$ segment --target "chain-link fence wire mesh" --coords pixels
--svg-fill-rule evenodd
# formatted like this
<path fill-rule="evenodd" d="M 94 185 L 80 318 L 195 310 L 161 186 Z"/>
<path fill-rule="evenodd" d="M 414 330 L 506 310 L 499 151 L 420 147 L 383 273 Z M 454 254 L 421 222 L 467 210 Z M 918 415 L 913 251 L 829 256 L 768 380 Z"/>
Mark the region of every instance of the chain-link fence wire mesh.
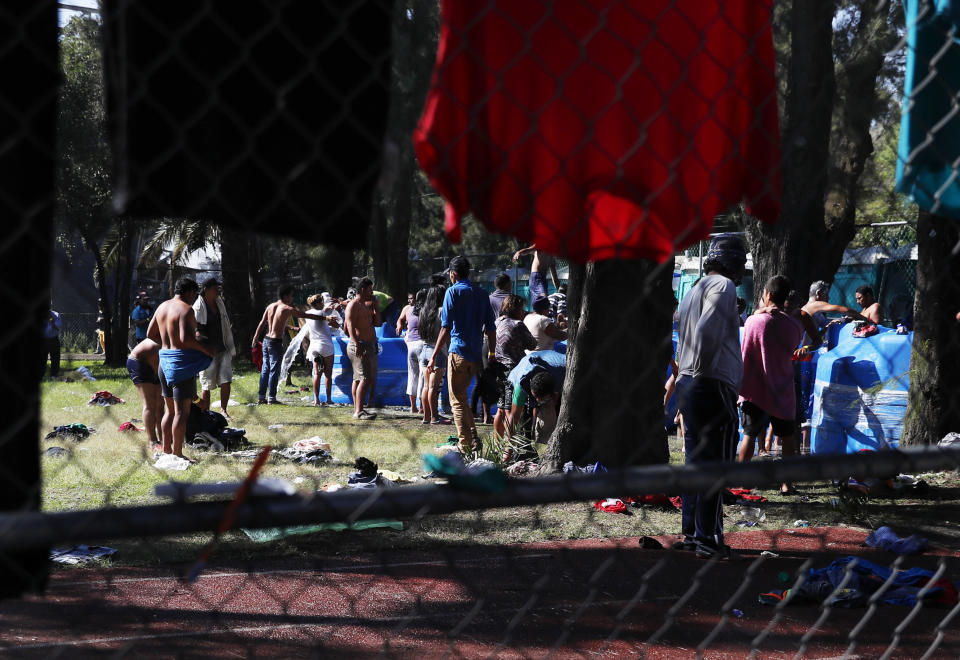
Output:
<path fill-rule="evenodd" d="M 325 407 L 325 380 L 310 362 L 294 366 L 276 396 L 284 405 L 256 405 L 265 392 L 258 371 L 245 367 L 250 345 L 239 345 L 229 389 L 213 388 L 209 409 L 229 413 L 226 431 L 210 415 L 188 420 L 188 465 L 157 454 L 147 387 L 134 385 L 123 365 L 71 363 L 41 388 L 42 512 L 4 514 L 0 527 L 5 563 L 21 548 L 74 548 L 60 559 L 86 562 L 95 543 L 118 551 L 74 571 L 57 568 L 45 595 L 0 604 L 11 625 L 0 642 L 11 653 L 113 652 L 122 655 L 393 653 L 537 655 L 611 653 L 789 656 L 956 657 L 957 449 L 856 452 L 896 443 L 903 420 L 910 338 L 888 333 L 861 340 L 873 353 L 858 354 L 849 324 L 833 352 L 821 349 L 808 393 L 811 457 L 788 457 L 773 437 L 768 457 L 742 463 L 686 463 L 683 438 L 662 429 L 685 421 L 663 410 L 670 346 L 671 273 L 677 298 L 687 297 L 702 272 L 696 243 L 660 269 L 648 263 L 568 265 L 571 313 L 581 338 L 571 337 L 560 411 L 534 397 L 539 412 L 528 428 L 513 428 L 513 460 L 503 461 L 506 445 L 478 413 L 471 473 L 439 459 L 458 444 L 457 425 L 411 413 L 407 378 L 409 341 L 380 338 L 380 364 L 369 407 L 376 419 L 353 417 L 351 368 L 342 339 L 335 339 L 333 405 Z M 246 228 L 330 238 L 333 225 L 359 223 L 379 162 L 379 119 L 358 112 L 385 111 L 385 104 L 364 96 L 381 81 L 390 41 L 382 39 L 386 4 L 280 3 L 241 9 L 207 1 L 189 5 L 112 2 L 103 21 L 115 20 L 108 46 L 115 103 L 129 103 L 113 120 L 127 144 L 118 189 L 141 214 L 229 217 Z M 604 3 L 569 3 L 594 29 L 564 33 L 561 4 L 537 6 L 537 21 L 521 26 L 505 2 L 465 3 L 477 25 L 493 19 L 534 58 L 542 36 L 570 41 L 570 58 L 614 93 L 597 92 L 603 110 L 615 113 L 633 81 L 685 63 L 668 35 L 680 29 L 689 59 L 715 55 L 697 35 L 705 17 L 687 15 L 688 3 L 613 3 L 645 19 L 639 42 L 656 45 L 670 61 L 661 70 L 641 59 L 615 77 L 594 63 L 596 45 L 622 14 L 604 14 Z M 686 492 L 720 496 L 725 541 L 743 553 L 745 561 L 685 544 L 675 497 Z M 924 556 L 897 557 L 862 544 L 885 523 L 904 538 L 915 531 L 933 544 Z M 230 317 L 248 288 L 248 272 L 224 262 L 221 270 Z M 571 113 L 558 126 L 589 125 L 574 150 L 590 149 L 595 125 L 612 119 Z M 666 106 L 632 119 L 650 135 L 683 109 Z M 530 109 L 518 109 L 517 149 L 540 138 Z M 272 448 L 256 488 L 243 498 L 236 495 L 266 446 Z M 293 281 L 302 296 L 316 283 L 285 276 L 259 284 L 268 303 L 276 284 Z M 569 475 L 538 476 L 535 469 L 563 457 L 576 465 Z M 503 256 L 474 256 L 472 275 L 504 267 Z M 238 258 L 229 242 L 239 231 L 222 222 L 221 259 Z M 437 10 L 428 3 L 397 3 L 403 19 Z M 570 157 L 542 186 L 572 178 L 577 160 Z M 760 305 L 757 283 L 737 292 L 752 308 Z M 316 173 L 329 180 L 318 203 L 309 189 Z M 197 65 L 195 46 L 207 39 L 211 62 Z M 364 147 L 345 166 L 341 140 Z M 461 137 L 475 137 L 483 115 L 466 105 L 475 120 Z M 651 205 L 673 188 L 667 184 L 640 198 Z M 478 181 L 481 196 L 498 192 L 495 178 Z M 548 87 L 573 78 L 546 68 Z M 300 93 L 322 95 L 323 103 L 298 105 Z M 881 531 L 869 541 L 890 546 L 898 541 Z M 551 444 L 533 442 L 547 437 L 555 414 L 560 418 Z M 245 115 L 229 104 L 239 89 L 246 106 Z M 752 32 L 737 40 L 750 60 Z M 914 536 L 893 548 L 906 551 L 922 542 Z M 512 60 L 488 73 L 510 76 Z M 182 93 L 173 106 L 164 100 L 171 90 Z M 732 82 L 716 69 L 720 90 Z M 762 12 L 760 3 L 729 3 Z M 340 291 L 347 280 L 323 283 Z M 882 271 L 872 283 L 883 292 Z"/>

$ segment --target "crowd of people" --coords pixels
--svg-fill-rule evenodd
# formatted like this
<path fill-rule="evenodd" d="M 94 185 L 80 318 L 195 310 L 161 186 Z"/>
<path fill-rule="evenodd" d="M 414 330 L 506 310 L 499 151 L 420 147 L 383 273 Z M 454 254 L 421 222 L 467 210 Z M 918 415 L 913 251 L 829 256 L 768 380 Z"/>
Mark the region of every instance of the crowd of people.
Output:
<path fill-rule="evenodd" d="M 529 300 L 514 294 L 509 274 L 497 275 L 490 295 L 470 279 L 471 265 L 463 255 L 453 258 L 444 272 L 433 275 L 425 288 L 409 295 L 401 309 L 390 295 L 375 290 L 372 279 L 360 278 L 341 300 L 326 292 L 309 296 L 304 309 L 294 305 L 294 286 L 281 286 L 277 300 L 267 306 L 253 335 L 251 349 L 260 369 L 258 404 L 278 405 L 277 390 L 302 346 L 311 365 L 314 406 L 332 405 L 334 334 L 342 335 L 352 370 L 351 396 L 355 420 L 373 420 L 377 414 L 369 409 L 376 387 L 379 351 L 377 327 L 387 322 L 405 342 L 408 372 L 405 392 L 411 413 L 422 415 L 423 424 L 456 425 L 459 451 L 469 454 L 481 448 L 476 419 L 493 425 L 496 436 L 506 439 L 505 462 L 516 456 L 512 433 L 522 411 L 533 413 L 532 436 L 545 441 L 555 423 L 565 369 L 565 356 L 553 350 L 556 342 L 566 339 L 566 286 L 559 281 L 554 260 L 531 245 L 514 253 L 514 260 L 532 254 Z M 735 290 L 744 270 L 746 252 L 740 237 L 722 234 L 714 239 L 704 265 L 705 272 L 677 309 L 678 347 L 666 394 L 677 393 L 680 429 L 688 462 L 752 458 L 757 447 L 761 455 L 771 451 L 774 438 L 786 456 L 797 452 L 807 393 L 799 392 L 796 360 L 821 344 L 829 312 L 866 323 L 879 323 L 882 312 L 868 285 L 857 288 L 859 311 L 829 303 L 829 284 L 815 281 L 805 302 L 797 297 L 786 277 L 776 275 L 765 283 L 757 309 L 748 316 Z M 142 399 L 144 424 L 151 442 L 180 457 L 191 404 L 210 410 L 212 390 L 220 389 L 220 412 L 227 420 L 236 347 L 219 280 L 210 277 L 200 285 L 188 277 L 176 283 L 174 297 L 153 309 L 146 291 L 139 294 L 131 316 L 136 342 L 128 358 L 128 372 Z M 725 553 L 717 494 L 690 494 L 684 498 L 683 543 L 702 553 Z M 60 316 L 51 310 L 44 333 L 55 372 Z M 444 417 L 441 393 L 445 388 L 453 418 Z M 547 296 L 546 275 L 553 277 L 555 292 Z M 301 320 L 300 331 L 290 338 L 295 319 Z M 792 485 L 784 483 L 780 491 L 792 494 Z M 473 401 L 466 393 L 475 382 Z M 742 418 L 743 438 L 736 436 Z M 325 398 L 319 387 L 325 378 Z"/>
<path fill-rule="evenodd" d="M 823 343 L 825 331 L 832 323 L 856 321 L 866 329 L 880 322 L 883 314 L 869 286 L 858 287 L 856 297 L 860 311 L 829 303 L 830 284 L 822 281 L 813 282 L 806 301 L 792 289 L 790 279 L 780 274 L 765 281 L 756 310 L 748 316 L 735 291 L 744 274 L 747 252 L 741 239 L 732 233 L 715 236 L 704 262 L 704 274 L 683 299 L 677 312 L 678 338 L 673 374 L 668 380 L 666 400 L 675 389 L 679 411 L 678 418 L 687 463 L 751 460 L 757 447 L 762 455 L 770 452 L 775 439 L 785 457 L 798 453 L 798 434 L 803 425 L 802 442 L 808 442 L 809 427 L 805 425 L 809 394 L 801 387 L 800 361 Z M 721 492 L 684 493 L 682 500 L 682 539 L 675 547 L 709 558 L 734 559 L 738 556 L 723 541 Z M 788 496 L 796 492 L 791 483 L 781 483 L 780 492 Z M 842 319 L 829 321 L 827 313 L 842 315 Z M 738 432 L 742 421 L 743 437 Z"/>
<path fill-rule="evenodd" d="M 565 286 L 561 285 L 551 298 L 533 286 L 532 311 L 526 311 L 526 300 L 510 292 L 512 283 L 509 275 L 501 274 L 491 295 L 470 280 L 470 262 L 463 256 L 452 258 L 448 269 L 431 277 L 428 286 L 409 297 L 402 310 L 389 295 L 374 290 L 371 279 L 359 278 L 341 300 L 326 292 L 309 296 L 303 309 L 294 304 L 294 286 L 280 286 L 277 300 L 267 306 L 253 334 L 251 352 L 260 369 L 258 404 L 282 405 L 276 394 L 300 348 L 305 345 L 305 359 L 311 364 L 314 405 L 331 405 L 335 333 L 346 341 L 345 354 L 351 364 L 353 417 L 362 421 L 376 418 L 369 409 L 376 386 L 379 353 L 377 327 L 389 322 L 406 343 L 408 365 L 407 394 L 411 413 L 420 413 L 424 424 L 455 424 L 460 452 L 477 452 L 480 442 L 468 389 L 475 378 L 485 377 L 493 388 L 480 388 L 483 422 L 494 424 L 497 434 L 509 438 L 515 410 L 543 408 L 561 386 L 551 377 L 534 378 L 538 373 L 563 362 L 563 355 L 524 361 L 528 354 L 553 353 L 554 341 L 565 338 Z M 137 340 L 127 359 L 128 374 L 139 393 L 143 407 L 143 421 L 150 442 L 164 453 L 183 458 L 183 446 L 191 405 L 210 410 L 213 390 L 219 389 L 220 413 L 228 420 L 236 348 L 220 281 L 210 277 L 201 284 L 186 276 L 176 282 L 173 298 L 153 309 L 146 291 L 139 294 L 130 320 Z M 445 382 L 452 420 L 442 414 L 441 391 Z M 531 246 L 535 262 L 555 271 L 555 267 Z M 52 310 L 49 325 L 53 336 L 59 316 Z M 511 380 L 511 374 L 523 362 L 524 373 Z M 291 338 L 294 320 L 301 320 L 299 331 Z M 498 407 L 496 419 L 489 414 L 493 403 Z M 325 398 L 319 386 L 326 379 Z"/>

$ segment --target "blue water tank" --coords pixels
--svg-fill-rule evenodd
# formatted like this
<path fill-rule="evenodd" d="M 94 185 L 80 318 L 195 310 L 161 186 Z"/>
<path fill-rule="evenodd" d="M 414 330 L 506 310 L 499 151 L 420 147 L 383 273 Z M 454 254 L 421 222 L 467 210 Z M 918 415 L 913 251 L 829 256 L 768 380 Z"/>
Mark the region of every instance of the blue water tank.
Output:
<path fill-rule="evenodd" d="M 850 323 L 841 328 L 836 348 L 819 356 L 814 387 L 814 403 L 812 419 L 811 451 L 815 453 L 853 453 L 862 449 L 875 450 L 899 446 L 909 387 L 909 370 L 913 333 L 898 336 L 893 329 L 879 326 L 879 334 L 860 339 L 852 335 L 856 324 Z"/>

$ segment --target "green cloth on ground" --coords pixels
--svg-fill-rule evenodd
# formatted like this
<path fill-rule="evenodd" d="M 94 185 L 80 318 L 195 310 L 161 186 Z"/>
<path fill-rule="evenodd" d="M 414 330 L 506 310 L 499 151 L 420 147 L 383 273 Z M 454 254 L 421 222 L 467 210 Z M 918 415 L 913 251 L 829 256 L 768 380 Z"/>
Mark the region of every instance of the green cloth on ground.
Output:
<path fill-rule="evenodd" d="M 252 529 L 241 528 L 244 533 L 253 541 L 258 543 L 267 542 L 290 536 L 308 534 L 319 531 L 358 531 L 376 528 L 388 528 L 403 531 L 403 523 L 400 521 L 381 519 L 371 519 L 358 521 L 351 523 L 336 522 L 278 528 Z"/>

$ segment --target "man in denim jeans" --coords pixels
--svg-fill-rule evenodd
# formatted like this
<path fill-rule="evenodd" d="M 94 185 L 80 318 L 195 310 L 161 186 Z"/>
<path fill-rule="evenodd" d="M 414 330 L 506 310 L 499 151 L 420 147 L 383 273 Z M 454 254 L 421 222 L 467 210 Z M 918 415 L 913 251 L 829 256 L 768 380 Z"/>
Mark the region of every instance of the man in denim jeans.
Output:
<path fill-rule="evenodd" d="M 263 334 L 263 363 L 260 376 L 258 404 L 279 404 L 277 393 L 280 369 L 284 351 L 282 343 L 282 336 L 288 321 L 291 317 L 324 320 L 322 313 L 305 313 L 293 306 L 294 286 L 284 285 L 278 290 L 278 300 L 268 305 L 261 320 L 256 329 L 252 339 L 252 346 L 255 347 L 259 339 Z"/>
<path fill-rule="evenodd" d="M 487 334 L 488 346 L 496 347 L 495 318 L 486 292 L 469 281 L 470 263 L 464 256 L 457 256 L 450 260 L 448 272 L 451 283 L 445 294 L 440 318 L 441 327 L 436 346 L 441 349 L 449 341 L 447 381 L 454 419 L 458 433 L 460 451 L 465 454 L 480 448 L 467 392 L 470 383 L 482 366 L 483 334 Z M 428 363 L 427 369 L 431 371 L 436 368 L 436 351 Z M 491 351 L 490 360 L 495 357 Z"/>

